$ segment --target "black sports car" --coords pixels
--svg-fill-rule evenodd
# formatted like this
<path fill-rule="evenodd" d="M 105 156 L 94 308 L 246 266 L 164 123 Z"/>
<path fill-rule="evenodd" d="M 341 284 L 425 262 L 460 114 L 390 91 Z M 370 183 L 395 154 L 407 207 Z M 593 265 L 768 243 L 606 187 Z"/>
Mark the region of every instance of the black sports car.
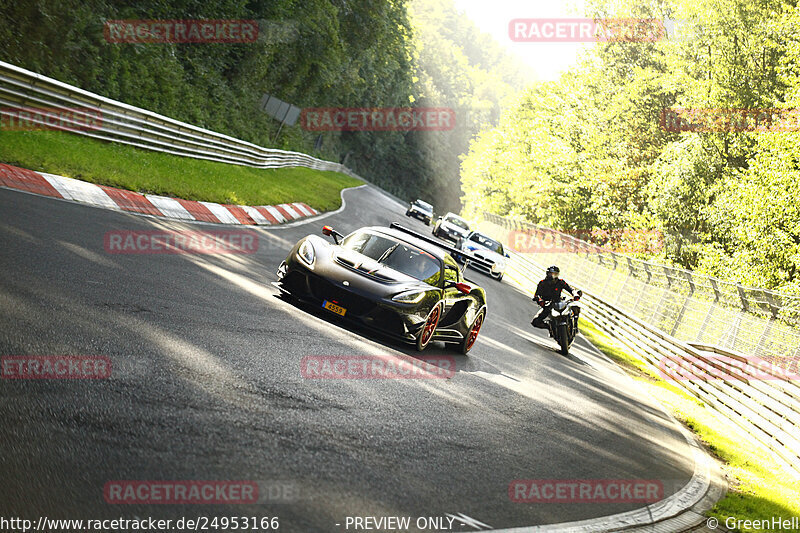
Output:
<path fill-rule="evenodd" d="M 390 227 L 367 227 L 359 229 L 345 237 L 328 226 L 323 227 L 323 234 L 332 237 L 334 243 L 315 235 L 309 235 L 298 241 L 278 269 L 278 288 L 296 298 L 324 308 L 331 312 L 409 343 L 414 343 L 421 352 L 434 340 L 457 344 L 459 352 L 465 354 L 473 347 L 485 318 L 487 310 L 485 290 L 465 281 L 461 270 L 451 254 L 469 255 L 394 223 Z"/>

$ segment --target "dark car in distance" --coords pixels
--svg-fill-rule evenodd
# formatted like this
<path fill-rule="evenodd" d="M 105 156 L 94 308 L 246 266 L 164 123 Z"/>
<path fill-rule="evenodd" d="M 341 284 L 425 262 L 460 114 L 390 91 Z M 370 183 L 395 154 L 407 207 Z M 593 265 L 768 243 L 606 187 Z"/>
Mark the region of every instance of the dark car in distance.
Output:
<path fill-rule="evenodd" d="M 439 217 L 434 226 L 432 233 L 436 237 L 457 242 L 467 236 L 470 231 L 469 223 L 461 217 L 450 212 Z"/>
<path fill-rule="evenodd" d="M 411 203 L 406 212 L 406 216 L 416 218 L 426 223 L 426 225 L 430 225 L 434 215 L 432 205 L 419 199 L 418 199 Z"/>
<path fill-rule="evenodd" d="M 483 288 L 465 281 L 462 270 L 450 253 L 460 252 L 437 241 L 396 224 L 390 227 L 363 227 L 344 237 L 328 226 L 323 227 L 323 234 L 332 237 L 333 243 L 316 235 L 307 235 L 296 243 L 278 269 L 278 286 L 284 293 L 353 322 L 381 332 L 402 341 L 415 344 L 421 352 L 434 340 L 456 345 L 459 352 L 465 354 L 474 346 L 487 312 L 486 294 Z"/>

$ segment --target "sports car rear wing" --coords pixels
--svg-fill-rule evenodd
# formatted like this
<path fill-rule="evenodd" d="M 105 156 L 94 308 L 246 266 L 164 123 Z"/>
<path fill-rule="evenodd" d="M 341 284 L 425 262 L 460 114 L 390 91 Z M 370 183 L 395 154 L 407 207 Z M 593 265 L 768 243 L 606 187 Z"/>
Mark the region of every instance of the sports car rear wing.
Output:
<path fill-rule="evenodd" d="M 390 228 L 406 233 L 416 238 L 429 243 L 447 251 L 455 258 L 456 255 L 464 258 L 466 262 L 464 266 L 465 271 L 468 262 L 474 262 L 490 270 L 492 269 L 493 264 L 477 257 L 470 253 L 458 249 L 432 237 L 427 236 L 405 227 L 397 223 L 391 223 Z"/>

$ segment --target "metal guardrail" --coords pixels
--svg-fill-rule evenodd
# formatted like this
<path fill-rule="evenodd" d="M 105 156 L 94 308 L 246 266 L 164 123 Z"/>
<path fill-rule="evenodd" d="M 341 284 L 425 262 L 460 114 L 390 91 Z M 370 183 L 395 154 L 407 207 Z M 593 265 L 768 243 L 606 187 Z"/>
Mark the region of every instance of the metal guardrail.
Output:
<path fill-rule="evenodd" d="M 629 314 L 684 341 L 718 346 L 729 350 L 763 358 L 776 363 L 797 362 L 800 357 L 800 297 L 763 289 L 748 287 L 685 270 L 634 259 L 599 247 L 558 231 L 484 212 L 484 219 L 501 227 L 508 232 L 503 244 L 507 245 L 522 232 L 547 243 L 536 255 L 538 261 L 558 264 L 569 271 L 569 278 L 582 285 L 594 287 L 599 296 L 623 309 Z"/>
<path fill-rule="evenodd" d="M 778 460 L 800 476 L 800 383 L 775 373 L 766 378 L 763 370 L 758 364 L 758 359 L 718 347 L 685 342 L 625 311 L 596 292 L 591 283 L 579 283 L 584 295 L 581 301 L 584 309 L 584 316 L 632 351 L 654 373 L 660 375 L 693 397 L 701 400 L 723 418 L 738 426 L 743 437 L 772 451 Z M 510 257 L 505 276 L 532 294 L 550 259 L 549 254 L 520 254 L 509 250 Z M 497 225 L 493 219 L 481 222 L 481 230 L 504 243 L 510 232 L 508 225 Z M 719 354 L 729 361 L 739 361 L 735 367 L 720 362 Z M 571 269 L 562 267 L 563 272 L 573 275 Z"/>
<path fill-rule="evenodd" d="M 173 119 L 92 93 L 4 62 L 0 62 L 0 114 L 11 115 L 1 107 L 17 108 L 21 107 L 42 108 L 65 111 L 78 118 L 86 117 L 89 113 L 82 113 L 81 109 L 100 111 L 102 119 L 97 127 L 72 131 L 78 134 L 93 138 L 176 155 L 259 168 L 279 168 L 299 166 L 315 169 L 341 172 L 363 180 L 346 167 L 338 163 L 318 159 L 303 153 L 264 148 L 257 145 Z"/>

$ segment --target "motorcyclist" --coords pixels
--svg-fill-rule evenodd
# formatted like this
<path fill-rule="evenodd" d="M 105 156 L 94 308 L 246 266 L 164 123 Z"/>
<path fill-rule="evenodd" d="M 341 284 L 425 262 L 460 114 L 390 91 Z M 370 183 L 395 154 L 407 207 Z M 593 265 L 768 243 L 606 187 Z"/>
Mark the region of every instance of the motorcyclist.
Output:
<path fill-rule="evenodd" d="M 549 329 L 544 320 L 550 312 L 553 302 L 561 300 L 561 291 L 565 290 L 575 297 L 574 289 L 564 280 L 559 277 L 560 269 L 554 265 L 547 268 L 545 278 L 539 282 L 534 296 L 533 301 L 539 304 L 542 308 L 541 312 L 535 316 L 531 323 L 535 327 L 545 329 Z M 578 298 L 583 293 L 578 290 Z"/>

